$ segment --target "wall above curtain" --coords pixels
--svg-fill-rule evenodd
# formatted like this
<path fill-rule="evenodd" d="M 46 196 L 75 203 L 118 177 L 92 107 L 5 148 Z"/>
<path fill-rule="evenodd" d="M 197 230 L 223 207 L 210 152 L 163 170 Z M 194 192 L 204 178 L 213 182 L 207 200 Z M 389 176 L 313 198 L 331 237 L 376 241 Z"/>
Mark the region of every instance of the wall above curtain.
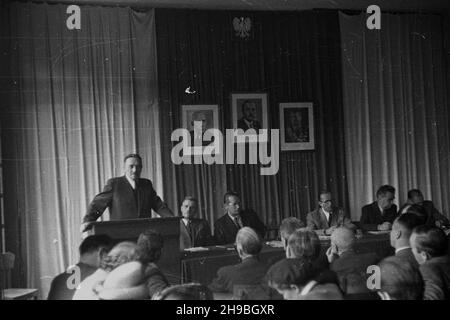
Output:
<path fill-rule="evenodd" d="M 298 12 L 294 13 L 172 10 L 156 9 L 156 23 L 159 91 L 161 110 L 161 125 L 162 151 L 166 199 L 172 207 L 178 208 L 183 197 L 188 194 L 199 198 L 202 216 L 208 218 L 211 223 L 221 215 L 222 197 L 227 188 L 241 193 L 244 205 L 255 209 L 266 223 L 277 225 L 281 218 L 288 216 L 296 216 L 304 219 L 307 212 L 316 206 L 319 189 L 330 189 L 339 204 L 347 208 L 347 195 L 344 152 L 340 57 L 340 38 L 337 12 Z M 260 176 L 258 165 L 173 165 L 170 158 L 171 146 L 170 136 L 173 129 L 180 127 L 181 119 L 181 104 L 219 104 L 220 129 L 232 128 L 231 93 L 263 92 L 268 94 L 268 120 L 270 128 L 279 128 L 279 102 L 312 102 L 314 106 L 316 150 L 312 151 L 291 151 L 281 153 L 279 173 L 273 176 Z M 244 38 L 237 36 L 233 26 L 233 19 L 251 19 L 250 35 Z M 196 94 L 185 93 L 188 87 Z"/>

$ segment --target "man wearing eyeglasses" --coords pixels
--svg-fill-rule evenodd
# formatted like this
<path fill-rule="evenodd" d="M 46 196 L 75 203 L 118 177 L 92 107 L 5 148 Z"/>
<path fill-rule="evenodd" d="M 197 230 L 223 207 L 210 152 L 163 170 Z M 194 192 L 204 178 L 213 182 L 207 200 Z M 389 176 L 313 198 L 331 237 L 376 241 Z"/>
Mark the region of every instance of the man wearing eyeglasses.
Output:
<path fill-rule="evenodd" d="M 151 210 L 153 210 L 162 217 L 169 217 L 174 215 L 161 199 L 153 188 L 151 180 L 140 178 L 142 167 L 142 158 L 137 154 L 128 154 L 124 160 L 124 176 L 109 179 L 102 192 L 95 196 L 89 205 L 81 227 L 81 232 L 87 231 L 90 227 L 90 223 L 95 221 L 102 215 L 106 208 L 109 208 L 111 220 L 119 220 L 143 218 L 151 218 Z"/>
<path fill-rule="evenodd" d="M 320 235 L 331 235 L 334 230 L 338 227 L 344 226 L 351 229 L 356 229 L 356 226 L 351 223 L 350 219 L 345 216 L 343 209 L 336 206 L 334 206 L 331 192 L 327 191 L 322 191 L 319 196 L 319 200 L 318 202 L 319 208 L 307 214 L 307 227 L 309 230 L 313 230 Z"/>

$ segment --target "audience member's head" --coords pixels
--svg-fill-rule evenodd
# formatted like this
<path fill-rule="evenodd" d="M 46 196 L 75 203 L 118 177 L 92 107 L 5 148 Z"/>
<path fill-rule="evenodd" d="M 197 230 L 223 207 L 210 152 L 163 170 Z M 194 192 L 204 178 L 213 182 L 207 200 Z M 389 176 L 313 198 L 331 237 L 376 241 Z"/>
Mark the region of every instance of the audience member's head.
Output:
<path fill-rule="evenodd" d="M 314 231 L 306 230 L 297 230 L 289 237 L 288 241 L 288 245 L 286 251 L 286 257 L 293 259 L 300 259 L 306 261 L 312 261 L 318 258 L 320 253 L 321 247 L 320 241 L 317 235 Z"/>
<path fill-rule="evenodd" d="M 114 246 L 110 251 L 107 256 L 102 259 L 100 266 L 100 268 L 108 272 L 112 271 L 117 267 L 121 265 L 131 261 L 135 261 L 139 260 L 138 247 L 135 242 L 125 241 Z"/>
<path fill-rule="evenodd" d="M 82 242 L 79 247 L 80 258 L 80 262 L 98 268 L 103 257 L 107 254 L 110 249 L 112 244 L 112 240 L 109 236 L 105 235 L 92 235 L 85 238 Z"/>
<path fill-rule="evenodd" d="M 278 291 L 282 295 L 285 300 L 295 300 L 299 298 L 303 288 L 319 274 L 319 270 L 313 267 L 311 263 L 296 259 L 284 259 L 271 266 L 266 275 L 266 279 L 270 287 Z"/>
<path fill-rule="evenodd" d="M 420 205 L 416 204 L 409 204 L 402 210 L 401 214 L 409 213 L 417 216 L 418 222 L 417 220 L 418 225 L 422 225 L 427 223 L 428 217 L 428 215 L 424 207 Z"/>
<path fill-rule="evenodd" d="M 256 232 L 252 228 L 248 227 L 242 227 L 238 232 L 236 236 L 236 249 L 239 255 L 242 259 L 252 256 L 257 256 L 260 252 L 262 248 L 262 242 L 260 238 Z"/>
<path fill-rule="evenodd" d="M 137 154 L 128 154 L 124 159 L 124 168 L 125 174 L 128 179 L 135 180 L 139 180 L 142 169 L 142 158 Z"/>
<path fill-rule="evenodd" d="M 447 254 L 448 246 L 448 240 L 446 235 L 444 231 L 439 228 L 422 225 L 415 228 L 410 238 L 410 244 L 413 254 L 420 265 L 431 259 L 437 257 L 442 256 Z"/>
<path fill-rule="evenodd" d="M 415 267 L 409 262 L 394 256 L 386 258 L 379 263 L 380 273 L 380 289 L 378 289 L 378 293 L 383 300 L 421 300 L 423 295 L 424 287 L 424 283 L 421 275 L 419 269 Z"/>
<path fill-rule="evenodd" d="M 153 263 L 158 261 L 161 255 L 162 250 L 163 246 L 163 240 L 162 236 L 158 233 L 152 230 L 147 230 L 141 233 L 137 241 L 138 251 L 139 256 L 140 260 L 143 264 Z"/>
<path fill-rule="evenodd" d="M 319 195 L 319 201 L 318 203 L 320 208 L 327 212 L 331 212 L 333 208 L 333 201 L 331 192 L 327 191 L 321 191 Z"/>
<path fill-rule="evenodd" d="M 413 229 L 417 226 L 422 225 L 420 218 L 415 214 L 409 213 L 402 214 L 394 221 L 390 235 L 390 240 L 391 246 L 397 249 L 401 247 L 407 247 L 410 245 L 409 240 Z"/>
<path fill-rule="evenodd" d="M 280 233 L 281 240 L 285 249 L 286 249 L 287 245 L 287 242 L 291 234 L 295 232 L 297 230 L 303 227 L 304 227 L 304 225 L 301 220 L 295 217 L 290 217 L 283 219 L 280 225 L 279 231 Z"/>
<path fill-rule="evenodd" d="M 234 192 L 230 191 L 224 194 L 224 209 L 225 213 L 227 213 L 232 216 L 236 216 L 240 213 L 241 205 L 241 201 L 239 195 Z"/>
<path fill-rule="evenodd" d="M 331 236 L 331 245 L 335 247 L 333 251 L 339 255 L 346 251 L 352 250 L 354 247 L 356 240 L 356 236 L 354 231 L 346 227 L 339 227 L 334 230 Z"/>
<path fill-rule="evenodd" d="M 424 198 L 422 192 L 418 189 L 412 189 L 408 191 L 408 198 L 412 204 L 422 205 L 423 204 Z"/>
<path fill-rule="evenodd" d="M 187 219 L 191 219 L 195 217 L 197 213 L 198 207 L 198 202 L 196 198 L 190 196 L 186 196 L 183 201 L 181 207 L 181 213 L 183 218 Z"/>
<path fill-rule="evenodd" d="M 156 300 L 213 300 L 213 295 L 211 291 L 205 286 L 201 284 L 197 283 L 188 283 L 190 284 L 175 285 L 167 288 L 162 291 L 156 295 L 153 299 Z"/>
<path fill-rule="evenodd" d="M 384 210 L 389 209 L 392 205 L 395 198 L 395 189 L 393 186 L 387 185 L 383 185 L 378 189 L 376 194 L 377 198 L 378 205 Z"/>

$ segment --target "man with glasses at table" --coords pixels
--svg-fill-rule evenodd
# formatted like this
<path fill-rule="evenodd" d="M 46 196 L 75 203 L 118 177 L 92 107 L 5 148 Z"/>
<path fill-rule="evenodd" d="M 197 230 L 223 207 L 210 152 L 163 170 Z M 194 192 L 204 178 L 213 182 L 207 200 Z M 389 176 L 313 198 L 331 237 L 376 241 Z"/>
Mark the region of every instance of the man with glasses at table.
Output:
<path fill-rule="evenodd" d="M 334 230 L 338 227 L 344 226 L 350 229 L 355 230 L 356 226 L 352 224 L 350 219 L 346 217 L 343 209 L 338 207 L 334 205 L 331 192 L 327 191 L 320 192 L 318 204 L 319 208 L 307 214 L 307 229 L 315 232 L 320 235 L 331 235 Z"/>

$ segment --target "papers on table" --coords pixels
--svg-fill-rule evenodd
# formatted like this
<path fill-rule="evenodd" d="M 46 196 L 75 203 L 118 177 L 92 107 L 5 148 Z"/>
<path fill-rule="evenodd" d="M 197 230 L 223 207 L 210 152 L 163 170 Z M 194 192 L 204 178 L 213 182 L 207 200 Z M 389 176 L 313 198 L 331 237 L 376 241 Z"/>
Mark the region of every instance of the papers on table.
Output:
<path fill-rule="evenodd" d="M 379 235 L 380 234 L 386 234 L 390 233 L 390 230 L 385 230 L 387 231 L 368 231 L 369 234 Z"/>
<path fill-rule="evenodd" d="M 266 246 L 267 245 L 271 247 L 279 248 L 283 248 L 283 244 L 282 241 L 279 241 L 276 240 L 272 241 L 266 242 Z"/>
<path fill-rule="evenodd" d="M 210 249 L 203 247 L 191 247 L 193 248 L 189 248 L 185 249 L 185 251 L 194 252 L 202 251 L 206 251 Z"/>

